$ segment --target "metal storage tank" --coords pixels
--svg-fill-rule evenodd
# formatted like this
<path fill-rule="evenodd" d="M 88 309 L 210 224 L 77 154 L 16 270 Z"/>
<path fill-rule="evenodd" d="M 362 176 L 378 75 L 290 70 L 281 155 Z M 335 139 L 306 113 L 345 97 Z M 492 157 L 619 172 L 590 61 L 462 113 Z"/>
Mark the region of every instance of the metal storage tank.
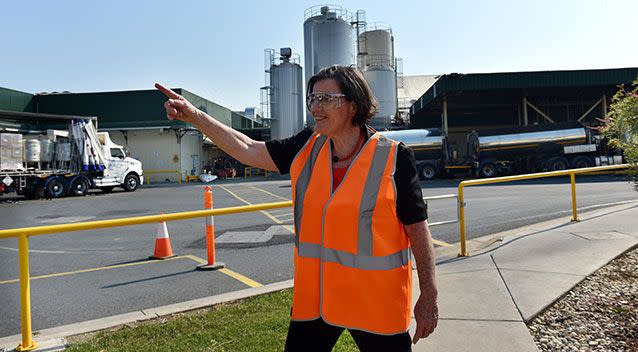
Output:
<path fill-rule="evenodd" d="M 325 67 L 333 65 L 340 65 L 347 66 L 355 64 L 356 55 L 355 54 L 355 29 L 351 23 L 352 19 L 352 14 L 347 10 L 339 6 L 327 5 L 311 7 L 305 11 L 304 33 L 305 79 L 305 84 L 315 74 Z M 314 125 L 314 119 L 309 117 L 306 122 L 309 125 Z"/>
<path fill-rule="evenodd" d="M 270 76 L 270 101 L 271 137 L 275 139 L 280 139 L 292 136 L 300 131 L 304 128 L 304 107 L 302 68 L 292 57 L 292 50 L 289 48 L 280 48 L 280 57 L 281 63 L 274 65 L 274 57 L 269 70 Z"/>
<path fill-rule="evenodd" d="M 378 130 L 384 130 L 389 128 L 391 122 L 391 118 L 396 115 L 397 107 L 397 90 L 395 66 L 394 53 L 394 40 L 390 26 L 384 24 L 376 23 L 365 26 L 367 30 L 359 35 L 359 63 L 369 84 L 375 96 L 379 102 L 379 110 L 370 123 L 372 127 Z"/>
<path fill-rule="evenodd" d="M 40 153 L 41 155 L 40 141 L 37 139 L 24 139 L 25 148 L 24 146 L 25 156 L 24 161 L 28 163 L 35 163 L 40 162 Z"/>
<path fill-rule="evenodd" d="M 40 160 L 43 162 L 50 162 L 54 160 L 54 142 L 51 140 L 44 138 L 40 140 L 41 149 L 40 150 L 41 154 L 40 155 Z"/>
<path fill-rule="evenodd" d="M 63 162 L 69 162 L 71 159 L 71 143 L 65 142 L 59 142 L 61 143 L 57 143 L 55 151 L 56 155 L 55 156 L 56 161 Z"/>

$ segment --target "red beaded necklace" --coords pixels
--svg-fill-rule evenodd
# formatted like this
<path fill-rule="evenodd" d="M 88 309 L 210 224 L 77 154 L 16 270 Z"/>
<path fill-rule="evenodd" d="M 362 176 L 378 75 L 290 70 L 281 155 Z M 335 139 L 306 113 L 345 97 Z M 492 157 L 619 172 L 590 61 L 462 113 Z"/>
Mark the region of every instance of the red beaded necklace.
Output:
<path fill-rule="evenodd" d="M 347 156 L 340 158 L 336 156 L 332 156 L 332 162 L 334 163 L 347 161 L 351 159 L 356 153 L 359 149 L 360 145 L 361 145 L 364 138 L 363 139 L 363 135 L 360 131 L 359 136 L 359 138 L 355 146 L 352 150 Z"/>

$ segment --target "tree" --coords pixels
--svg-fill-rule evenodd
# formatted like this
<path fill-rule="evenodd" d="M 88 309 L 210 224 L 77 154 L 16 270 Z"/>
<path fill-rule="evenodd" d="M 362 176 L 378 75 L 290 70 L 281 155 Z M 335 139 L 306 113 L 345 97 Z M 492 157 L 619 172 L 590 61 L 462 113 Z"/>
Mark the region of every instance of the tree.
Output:
<path fill-rule="evenodd" d="M 625 159 L 631 166 L 629 173 L 637 191 L 638 189 L 638 79 L 632 83 L 632 90 L 626 90 L 623 84 L 613 97 L 610 109 L 604 121 L 605 125 L 602 129 L 603 134 L 609 141 L 610 145 L 624 152 Z"/>

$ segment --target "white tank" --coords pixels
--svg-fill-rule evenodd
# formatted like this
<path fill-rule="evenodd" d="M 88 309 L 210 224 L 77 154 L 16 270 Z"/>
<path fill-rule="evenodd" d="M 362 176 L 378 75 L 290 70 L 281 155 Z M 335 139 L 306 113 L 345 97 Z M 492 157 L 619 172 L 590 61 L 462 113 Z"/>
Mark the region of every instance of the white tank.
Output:
<path fill-rule="evenodd" d="M 25 155 L 24 161 L 28 163 L 32 162 L 36 162 L 36 163 L 40 161 L 40 152 L 41 154 L 40 141 L 37 139 L 26 139 L 24 143 L 24 147 Z"/>
<path fill-rule="evenodd" d="M 311 7 L 305 11 L 304 33 L 305 81 L 306 85 L 311 77 L 325 67 L 333 65 L 338 65 L 349 66 L 355 64 L 356 55 L 355 54 L 355 32 L 352 23 L 352 14 L 342 7 L 329 5 Z M 310 116 L 306 122 L 309 125 L 314 125 L 314 120 Z"/>
<path fill-rule="evenodd" d="M 381 67 L 394 69 L 394 41 L 391 28 L 387 25 L 376 23 L 366 25 L 365 27 L 369 29 L 359 35 L 359 49 L 361 58 L 360 63 L 361 68 L 365 70 L 371 67 Z"/>
<path fill-rule="evenodd" d="M 391 29 L 388 25 L 377 23 L 367 25 L 367 30 L 359 35 L 359 63 L 372 90 L 379 103 L 379 110 L 370 123 L 372 127 L 378 130 L 385 130 L 389 128 L 391 122 L 391 118 L 396 114 L 397 108 L 397 89 L 394 59 L 394 41 Z"/>
<path fill-rule="evenodd" d="M 293 136 L 304 128 L 304 107 L 303 86 L 302 69 L 300 65 L 291 61 L 292 52 L 290 48 L 282 48 L 280 52 L 280 57 L 281 63 L 270 66 L 270 106 L 272 123 L 271 126 L 271 138 L 276 139 L 281 139 Z"/>
<path fill-rule="evenodd" d="M 395 71 L 386 69 L 377 68 L 364 71 L 364 74 L 375 96 L 379 103 L 378 113 L 371 120 L 370 125 L 377 130 L 385 130 L 389 128 L 392 116 L 396 115 L 397 105 L 396 101 L 397 97 Z"/>

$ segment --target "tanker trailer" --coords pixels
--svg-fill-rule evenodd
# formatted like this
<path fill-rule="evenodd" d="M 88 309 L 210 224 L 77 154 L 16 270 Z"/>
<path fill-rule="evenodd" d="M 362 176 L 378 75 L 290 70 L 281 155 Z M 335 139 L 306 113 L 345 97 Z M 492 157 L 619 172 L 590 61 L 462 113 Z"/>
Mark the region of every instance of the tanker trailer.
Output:
<path fill-rule="evenodd" d="M 444 169 L 444 159 L 445 147 L 444 138 L 439 129 L 413 129 L 411 130 L 399 130 L 378 132 L 382 135 L 398 142 L 402 142 L 413 150 L 415 156 L 418 175 L 421 179 L 430 180 L 441 174 Z"/>
<path fill-rule="evenodd" d="M 563 170 L 571 168 L 580 168 L 600 165 L 619 164 L 623 161 L 621 156 L 605 156 L 605 148 L 601 139 L 579 123 L 575 122 L 537 125 L 502 129 L 474 131 L 467 136 L 469 154 L 478 164 L 478 176 L 485 177 L 495 177 L 507 174 L 525 173 Z"/>

